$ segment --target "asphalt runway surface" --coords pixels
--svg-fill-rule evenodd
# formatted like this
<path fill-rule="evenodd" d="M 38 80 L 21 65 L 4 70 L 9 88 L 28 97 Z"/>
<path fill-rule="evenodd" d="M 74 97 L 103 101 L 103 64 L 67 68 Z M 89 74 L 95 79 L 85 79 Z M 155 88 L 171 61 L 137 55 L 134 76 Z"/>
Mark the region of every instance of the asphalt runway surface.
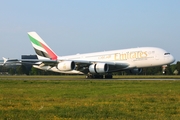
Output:
<path fill-rule="evenodd" d="M 113 79 L 116 80 L 180 80 L 180 79 L 171 79 L 167 78 L 169 79 L 165 79 L 161 78 L 163 79 Z M 109 78 L 109 80 L 110 80 L 110 79 Z"/>
<path fill-rule="evenodd" d="M 121 78 L 105 79 L 93 79 L 79 78 L 73 77 L 75 78 L 71 77 L 73 78 L 63 77 L 36 77 L 38 78 L 34 77 L 5 77 L 7 78 L 2 77 L 2 79 L 0 76 L 0 80 L 92 80 L 96 81 L 96 80 L 100 81 L 103 80 L 107 80 L 111 81 L 113 80 L 117 80 L 121 81 L 119 80 L 135 81 L 137 80 L 138 81 L 147 81 L 145 80 L 149 81 L 160 80 L 173 81 L 180 80 L 179 78 L 175 79 L 175 78 L 170 79 L 172 78 L 147 78 L 149 79 L 145 78 L 144 79 L 142 78 Z"/>

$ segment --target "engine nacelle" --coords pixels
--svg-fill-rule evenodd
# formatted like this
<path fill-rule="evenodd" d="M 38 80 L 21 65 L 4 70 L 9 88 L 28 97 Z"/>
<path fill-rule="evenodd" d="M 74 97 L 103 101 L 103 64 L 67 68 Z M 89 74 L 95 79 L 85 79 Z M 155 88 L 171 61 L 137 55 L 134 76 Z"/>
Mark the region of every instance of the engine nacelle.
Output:
<path fill-rule="evenodd" d="M 57 68 L 58 70 L 63 71 L 70 71 L 75 69 L 75 62 L 73 61 L 63 61 L 59 63 L 58 62 Z"/>
<path fill-rule="evenodd" d="M 105 63 L 95 63 L 97 64 L 93 64 L 89 66 L 89 69 L 90 73 L 97 73 L 95 74 L 100 73 L 105 73 L 109 71 L 109 66 Z"/>
<path fill-rule="evenodd" d="M 130 72 L 134 74 L 137 74 L 142 72 L 142 69 L 140 68 L 133 68 L 135 69 L 131 69 Z"/>

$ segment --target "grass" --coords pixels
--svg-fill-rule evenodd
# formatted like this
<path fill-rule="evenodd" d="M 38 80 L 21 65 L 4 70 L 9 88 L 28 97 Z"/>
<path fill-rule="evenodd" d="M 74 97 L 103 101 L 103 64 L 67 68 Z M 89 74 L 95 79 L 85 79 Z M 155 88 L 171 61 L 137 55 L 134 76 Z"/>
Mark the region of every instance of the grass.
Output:
<path fill-rule="evenodd" d="M 7 120 L 12 119 L 12 120 L 16 119 L 21 120 L 28 119 L 26 120 L 38 119 L 42 120 L 47 119 L 55 120 L 62 119 L 83 119 L 128 119 L 132 120 L 149 119 L 159 119 L 163 120 L 168 119 L 172 119 L 176 120 L 180 119 L 180 80 L 164 80 L 145 80 L 147 81 L 139 80 L 115 80 L 117 79 L 109 80 L 93 80 L 89 79 L 87 80 L 80 76 L 68 77 L 48 76 L 44 77 L 38 76 L 2 76 L 0 79 L 0 119 Z"/>

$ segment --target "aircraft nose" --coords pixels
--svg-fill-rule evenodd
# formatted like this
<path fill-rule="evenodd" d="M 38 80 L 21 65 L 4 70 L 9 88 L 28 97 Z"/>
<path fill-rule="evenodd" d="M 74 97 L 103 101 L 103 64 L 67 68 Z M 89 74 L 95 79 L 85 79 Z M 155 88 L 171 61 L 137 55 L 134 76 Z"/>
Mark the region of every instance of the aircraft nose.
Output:
<path fill-rule="evenodd" d="M 170 57 L 170 61 L 171 63 L 175 62 L 175 58 L 171 55 Z"/>

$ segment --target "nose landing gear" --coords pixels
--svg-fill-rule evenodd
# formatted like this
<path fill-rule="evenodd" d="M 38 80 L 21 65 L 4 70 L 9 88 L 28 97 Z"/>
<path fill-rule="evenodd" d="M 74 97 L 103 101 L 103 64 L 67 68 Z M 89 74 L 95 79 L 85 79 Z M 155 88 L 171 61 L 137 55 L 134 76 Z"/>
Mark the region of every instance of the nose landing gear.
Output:
<path fill-rule="evenodd" d="M 166 71 L 167 65 L 163 65 L 162 67 L 162 71 L 163 75 L 166 75 Z"/>

